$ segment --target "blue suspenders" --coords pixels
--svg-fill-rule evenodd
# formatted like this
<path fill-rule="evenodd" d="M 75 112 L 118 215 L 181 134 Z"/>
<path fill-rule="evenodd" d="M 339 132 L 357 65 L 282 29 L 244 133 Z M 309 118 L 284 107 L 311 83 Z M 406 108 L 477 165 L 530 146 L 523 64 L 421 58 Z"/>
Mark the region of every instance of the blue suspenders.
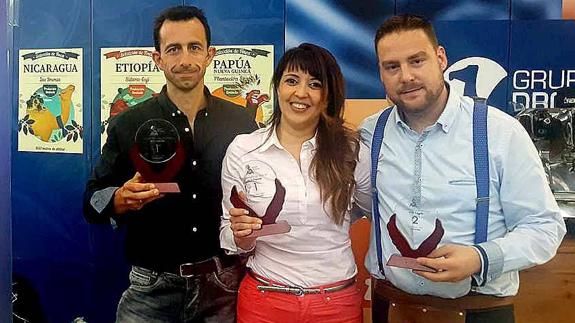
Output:
<path fill-rule="evenodd" d="M 479 99 L 474 99 L 473 118 L 473 142 L 474 164 L 476 182 L 477 198 L 475 234 L 475 245 L 487 241 L 487 233 L 489 206 L 489 174 L 488 151 L 487 122 L 487 106 L 485 100 Z M 379 210 L 379 200 L 376 183 L 378 162 L 386 123 L 393 109 L 389 108 L 382 112 L 377 121 L 374 131 L 371 149 L 371 174 L 373 214 L 373 220 L 375 228 L 375 239 L 378 261 L 379 270 L 383 275 L 383 259 L 382 250 L 381 229 L 380 225 L 381 217 Z"/>
<path fill-rule="evenodd" d="M 381 218 L 379 210 L 379 201 L 376 181 L 377 175 L 378 161 L 384 134 L 385 126 L 391 112 L 392 112 L 393 108 L 388 108 L 381 113 L 377 121 L 373 134 L 371 150 L 371 176 L 372 198 L 372 211 L 373 209 L 372 219 L 375 230 L 375 241 L 377 253 L 378 265 L 380 273 L 384 274 L 383 264 L 381 232 L 380 221 Z"/>
<path fill-rule="evenodd" d="M 487 241 L 488 216 L 489 210 L 489 180 L 490 176 L 489 171 L 488 143 L 487 126 L 487 106 L 485 100 L 475 99 L 473 114 L 473 142 L 474 164 L 476 183 L 476 193 L 477 191 L 476 205 L 475 245 Z"/>

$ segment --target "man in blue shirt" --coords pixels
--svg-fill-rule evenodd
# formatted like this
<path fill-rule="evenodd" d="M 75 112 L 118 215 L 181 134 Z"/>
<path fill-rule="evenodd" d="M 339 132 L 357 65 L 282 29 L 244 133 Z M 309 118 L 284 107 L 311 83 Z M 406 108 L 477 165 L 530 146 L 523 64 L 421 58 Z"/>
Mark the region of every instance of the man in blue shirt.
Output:
<path fill-rule="evenodd" d="M 382 146 L 377 156 L 376 181 L 378 221 L 374 225 L 366 264 L 372 275 L 374 322 L 400 321 L 433 322 L 514 322 L 511 296 L 518 292 L 520 270 L 546 262 L 553 257 L 566 231 L 559 209 L 549 188 L 539 156 L 527 133 L 515 119 L 492 107 L 487 108 L 488 176 L 489 196 L 482 201 L 489 204 L 485 241 L 476 243 L 476 208 L 477 198 L 474 162 L 473 118 L 474 100 L 451 91 L 443 78 L 443 72 L 447 66 L 447 56 L 444 48 L 439 46 L 433 28 L 429 22 L 419 16 L 403 15 L 390 18 L 378 29 L 375 40 L 380 76 L 389 99 L 395 103 L 385 124 Z M 433 268 L 434 273 L 389 266 L 385 264 L 394 253 L 417 258 L 417 263 Z M 363 141 L 371 148 L 379 113 L 366 119 L 360 130 Z M 379 235 L 376 225 L 379 221 Z"/>

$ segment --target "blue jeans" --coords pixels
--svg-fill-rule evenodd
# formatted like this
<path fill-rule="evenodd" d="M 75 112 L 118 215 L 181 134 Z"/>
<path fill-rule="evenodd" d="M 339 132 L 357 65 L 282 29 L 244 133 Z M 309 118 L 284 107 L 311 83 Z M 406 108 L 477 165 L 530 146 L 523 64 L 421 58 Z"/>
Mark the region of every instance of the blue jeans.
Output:
<path fill-rule="evenodd" d="M 221 269 L 213 273 L 185 278 L 169 273 L 159 273 L 141 267 L 133 266 L 129 276 L 130 280 L 130 286 L 123 294 L 119 303 L 116 318 L 117 323 L 204 322 L 208 323 L 212 322 L 217 323 L 235 322 L 236 310 L 237 291 L 243 270 L 241 266 L 238 265 Z"/>

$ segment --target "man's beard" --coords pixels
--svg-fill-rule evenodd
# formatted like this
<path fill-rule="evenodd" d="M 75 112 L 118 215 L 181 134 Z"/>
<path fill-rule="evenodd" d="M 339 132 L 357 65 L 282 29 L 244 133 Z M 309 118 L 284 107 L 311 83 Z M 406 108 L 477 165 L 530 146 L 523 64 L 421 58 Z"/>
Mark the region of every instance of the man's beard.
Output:
<path fill-rule="evenodd" d="M 429 107 L 436 103 L 441 95 L 443 84 L 441 82 L 441 86 L 436 89 L 431 89 L 427 86 L 418 84 L 417 86 L 412 85 L 406 86 L 398 91 L 398 93 L 402 93 L 400 92 L 421 87 L 424 92 L 423 102 L 417 105 L 408 103 L 402 99 L 400 95 L 397 96 L 396 100 L 391 99 L 401 110 L 406 111 L 410 113 L 416 113 L 423 112 Z"/>

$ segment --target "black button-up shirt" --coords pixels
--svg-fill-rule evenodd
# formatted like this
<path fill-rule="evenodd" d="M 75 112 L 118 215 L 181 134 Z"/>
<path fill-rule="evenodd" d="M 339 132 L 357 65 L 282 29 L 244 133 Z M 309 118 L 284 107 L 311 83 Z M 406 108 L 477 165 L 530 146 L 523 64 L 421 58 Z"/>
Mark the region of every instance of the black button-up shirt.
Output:
<path fill-rule="evenodd" d="M 165 87 L 158 96 L 137 105 L 113 119 L 108 129 L 108 139 L 103 149 L 101 158 L 87 184 L 84 200 L 84 213 L 87 220 L 92 223 L 110 223 L 110 217 L 127 228 L 126 239 L 126 254 L 128 261 L 132 264 L 160 271 L 171 271 L 180 264 L 200 261 L 222 253 L 219 244 L 219 231 L 222 193 L 221 188 L 221 164 L 229 143 L 239 134 L 251 132 L 257 128 L 253 115 L 243 108 L 227 101 L 212 96 L 205 90 L 208 100 L 207 107 L 197 112 L 192 132 L 187 116 L 167 98 Z M 185 151 L 185 162 L 173 180 L 179 183 L 181 193 L 167 194 L 163 197 L 147 204 L 141 210 L 118 215 L 113 212 L 113 192 L 136 174 L 136 170 L 130 157 L 130 150 L 134 145 L 135 134 L 140 126 L 146 121 L 155 118 L 164 119 L 172 123 L 177 129 Z"/>

